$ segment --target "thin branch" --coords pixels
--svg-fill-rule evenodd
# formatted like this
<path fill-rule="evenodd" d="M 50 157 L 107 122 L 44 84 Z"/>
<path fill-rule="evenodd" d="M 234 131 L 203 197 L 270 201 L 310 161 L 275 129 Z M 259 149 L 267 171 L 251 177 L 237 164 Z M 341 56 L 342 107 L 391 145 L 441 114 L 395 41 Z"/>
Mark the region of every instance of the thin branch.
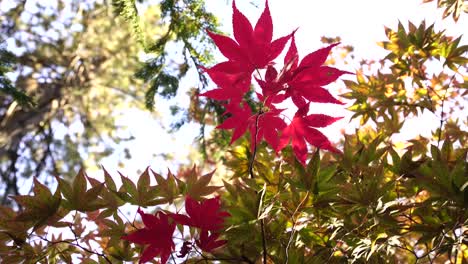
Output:
<path fill-rule="evenodd" d="M 120 213 L 125 219 L 134 229 L 138 230 L 140 228 L 137 228 L 135 224 L 134 225 L 135 219 L 132 221 L 130 221 L 126 215 L 127 214 L 124 214 L 118 207 L 117 209 L 118 213 Z M 136 219 L 136 214 L 135 217 Z"/>
<path fill-rule="evenodd" d="M 51 127 L 50 120 L 47 120 L 47 124 L 39 126 L 39 130 L 38 133 L 43 135 L 44 136 L 45 144 L 45 150 L 35 169 L 35 173 L 34 178 L 39 178 L 40 175 L 46 165 L 47 158 L 51 155 L 51 146 L 53 138 L 53 132 Z M 45 126 L 47 125 L 48 127 L 47 132 Z"/>
<path fill-rule="evenodd" d="M 442 130 L 444 119 L 444 105 L 447 98 L 446 97 L 448 90 L 450 86 L 454 80 L 456 75 L 454 74 L 451 78 L 445 90 L 444 89 L 444 94 L 442 98 L 438 97 L 442 100 L 441 106 L 440 123 L 440 124 L 438 132 L 438 138 L 437 147 L 439 147 L 441 139 L 442 134 Z"/>
<path fill-rule="evenodd" d="M 253 180 L 254 176 L 253 168 L 255 159 L 257 151 L 257 146 L 258 128 L 259 116 L 260 118 L 261 113 L 257 114 L 255 122 L 255 128 L 254 143 L 253 141 L 254 146 L 252 147 L 254 147 L 251 159 L 249 163 L 249 172 L 250 176 Z"/>
<path fill-rule="evenodd" d="M 267 249 L 266 244 L 265 229 L 264 218 L 261 218 L 260 221 L 261 232 L 262 242 L 262 250 L 263 260 L 263 264 L 266 264 L 267 262 Z M 266 190 L 266 185 L 264 185 L 264 187 L 261 191 L 258 205 L 258 209 L 257 218 L 260 218 L 263 205 L 263 200 Z"/>
<path fill-rule="evenodd" d="M 61 243 L 65 243 L 79 248 L 88 253 L 99 256 L 105 259 L 107 263 L 112 264 L 111 260 L 103 253 L 96 252 L 81 245 L 80 245 L 78 241 L 74 242 L 66 240 L 51 241 L 45 237 L 40 236 L 36 236 L 38 237 L 42 240 L 49 243 L 51 245 L 53 245 Z"/>
<path fill-rule="evenodd" d="M 416 253 L 412 250 L 404 246 L 402 246 L 395 244 L 388 244 L 388 246 L 397 248 L 407 251 L 412 254 L 417 258 L 418 258 Z"/>
<path fill-rule="evenodd" d="M 253 167 L 256 156 L 257 150 L 257 139 L 259 130 L 258 127 L 260 115 L 262 114 L 262 110 L 260 110 L 260 112 L 256 114 L 255 126 L 254 145 L 253 153 L 249 163 L 249 173 L 252 180 L 254 177 Z M 262 242 L 262 246 L 263 264 L 267 264 L 267 250 L 265 232 L 265 227 L 264 218 L 262 218 L 261 220 L 260 218 L 260 223 Z M 263 197 L 265 193 L 266 189 L 264 189 L 261 195 L 259 203 L 258 213 L 260 214 L 262 201 Z M 260 79 L 262 79 L 261 75 L 258 69 L 256 69 L 256 70 L 260 77 Z"/>
<path fill-rule="evenodd" d="M 295 233 L 295 227 L 297 223 L 297 219 L 294 219 L 294 217 L 302 206 L 309 196 L 309 191 L 307 191 L 305 196 L 296 208 L 291 218 L 293 219 L 293 223 L 291 232 L 285 251 L 286 255 L 286 259 L 285 264 L 287 264 L 289 259 L 289 252 L 288 252 L 292 242 L 293 237 Z"/>

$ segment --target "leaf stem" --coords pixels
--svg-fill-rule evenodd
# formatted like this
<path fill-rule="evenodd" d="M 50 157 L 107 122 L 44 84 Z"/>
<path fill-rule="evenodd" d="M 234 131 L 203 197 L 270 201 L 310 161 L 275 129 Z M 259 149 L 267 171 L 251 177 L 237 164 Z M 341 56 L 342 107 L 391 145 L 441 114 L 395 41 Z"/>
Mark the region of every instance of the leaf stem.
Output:
<path fill-rule="evenodd" d="M 261 113 L 257 114 L 255 122 L 255 130 L 253 151 L 252 156 L 249 163 L 249 172 L 250 176 L 253 180 L 254 177 L 254 175 L 253 168 L 257 150 L 257 144 L 258 130 L 258 126 L 259 118 Z"/>
<path fill-rule="evenodd" d="M 253 142 L 254 146 L 252 147 L 254 147 L 251 159 L 249 165 L 249 173 L 251 178 L 253 179 L 254 177 L 253 167 L 256 155 L 257 149 L 257 139 L 259 130 L 258 127 L 259 120 L 261 113 L 262 115 L 262 111 L 261 108 L 259 113 L 257 113 L 257 114 L 255 122 L 255 133 Z M 265 228 L 264 218 L 262 218 L 261 220 L 260 218 L 260 223 L 262 242 L 262 246 L 263 264 L 267 264 L 267 249 L 266 245 Z M 259 205 L 258 211 L 260 214 L 262 203 L 263 197 L 265 193 L 266 189 L 266 186 L 265 186 L 261 195 Z M 257 72 L 261 80 L 263 80 L 263 79 L 258 69 L 259 68 L 256 68 L 256 72 Z"/>
<path fill-rule="evenodd" d="M 291 217 L 293 223 L 290 237 L 289 238 L 288 243 L 285 250 L 286 258 L 285 264 L 287 264 L 289 260 L 289 249 L 291 245 L 293 237 L 295 233 L 295 228 L 297 224 L 297 218 L 295 218 L 295 216 L 302 207 L 302 206 L 309 196 L 309 192 L 308 190 L 305 196 L 296 208 Z"/>

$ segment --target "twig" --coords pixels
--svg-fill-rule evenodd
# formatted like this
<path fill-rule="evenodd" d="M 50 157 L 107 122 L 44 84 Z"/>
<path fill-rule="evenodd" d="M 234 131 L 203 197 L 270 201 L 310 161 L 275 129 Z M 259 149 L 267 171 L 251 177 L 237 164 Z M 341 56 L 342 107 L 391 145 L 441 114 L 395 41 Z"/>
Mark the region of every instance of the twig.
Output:
<path fill-rule="evenodd" d="M 250 176 L 252 179 L 254 178 L 253 167 L 256 155 L 257 150 L 257 146 L 258 128 L 258 123 L 261 113 L 260 113 L 256 115 L 255 128 L 254 143 L 253 141 L 254 146 L 252 147 L 254 147 L 251 159 L 249 163 L 249 172 Z"/>
<path fill-rule="evenodd" d="M 267 262 L 267 251 L 266 242 L 265 231 L 264 218 L 263 218 L 261 219 L 260 220 L 261 233 L 262 241 L 262 250 L 263 260 L 263 264 L 266 264 Z M 258 210 L 257 217 L 258 219 L 261 215 L 262 208 L 263 203 L 263 199 L 266 191 L 266 183 L 261 191 L 261 192 L 258 205 Z"/>
<path fill-rule="evenodd" d="M 118 208 L 117 210 L 119 214 L 120 213 L 131 226 L 137 230 L 140 229 L 136 227 L 134 223 L 135 222 L 135 218 L 131 223 L 130 221 L 126 215 Z M 136 215 L 135 216 L 136 218 Z"/>
<path fill-rule="evenodd" d="M 253 167 L 256 155 L 257 149 L 257 139 L 259 130 L 258 127 L 259 120 L 261 113 L 262 115 L 262 110 L 261 108 L 258 114 L 257 112 L 255 123 L 255 128 L 254 143 L 253 141 L 254 147 L 252 155 L 249 165 L 249 172 L 250 176 L 252 179 L 254 178 Z M 264 218 L 262 218 L 261 220 L 260 218 L 260 223 L 262 242 L 262 246 L 263 264 L 267 264 L 267 250 L 265 232 L 265 227 Z M 265 194 L 266 188 L 266 186 L 265 186 L 260 197 L 258 212 L 257 218 L 260 214 L 262 205 L 263 198 Z M 256 70 L 261 80 L 262 78 L 260 73 L 257 67 Z"/>
<path fill-rule="evenodd" d="M 439 148 L 440 143 L 442 134 L 442 130 L 444 119 L 444 106 L 446 98 L 447 93 L 450 86 L 455 78 L 456 75 L 454 74 L 451 78 L 445 90 L 444 89 L 444 94 L 442 98 L 441 99 L 439 95 L 438 97 L 442 100 L 441 106 L 440 123 L 440 124 L 438 132 L 438 138 L 437 147 Z"/>
<path fill-rule="evenodd" d="M 396 244 L 392 244 L 388 243 L 388 246 L 397 248 L 407 251 L 412 254 L 416 257 L 416 259 L 418 258 L 417 254 L 412 250 L 408 248 L 405 246 L 401 246 Z"/>
<path fill-rule="evenodd" d="M 42 240 L 47 242 L 52 245 L 53 245 L 61 243 L 65 243 L 79 248 L 86 252 L 99 256 L 105 259 L 107 263 L 112 264 L 112 263 L 108 257 L 105 254 L 93 251 L 81 245 L 80 245 L 78 241 L 75 243 L 71 241 L 65 240 L 52 241 L 44 237 L 40 236 L 37 236 Z"/>
<path fill-rule="evenodd" d="M 285 250 L 286 256 L 285 264 L 287 264 L 289 259 L 289 249 L 292 242 L 293 237 L 295 233 L 295 227 L 297 223 L 297 219 L 293 219 L 293 223 L 291 233 Z M 297 213 L 309 196 L 309 191 L 307 191 L 305 196 L 296 208 L 294 212 L 293 213 L 291 218 L 294 218 L 294 215 Z"/>

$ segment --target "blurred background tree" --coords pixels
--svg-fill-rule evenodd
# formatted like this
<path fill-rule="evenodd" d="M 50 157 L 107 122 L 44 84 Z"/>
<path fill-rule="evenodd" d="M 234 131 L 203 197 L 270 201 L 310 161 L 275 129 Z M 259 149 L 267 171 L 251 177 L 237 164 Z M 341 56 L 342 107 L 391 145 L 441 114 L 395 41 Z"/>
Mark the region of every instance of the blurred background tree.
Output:
<path fill-rule="evenodd" d="M 210 59 L 208 51 L 211 47 L 204 36 L 205 28 L 216 29 L 216 22 L 213 16 L 204 10 L 203 1 L 187 1 L 179 3 L 164 0 L 158 5 L 128 1 L 49 1 L 18 1 L 1 2 L 0 8 L 2 44 L 1 56 L 0 131 L 0 198 L 2 204 L 8 203 L 7 196 L 11 194 L 19 194 L 19 188 L 23 187 L 27 193 L 30 187 L 29 177 L 38 177 L 48 182 L 53 175 L 71 176 L 89 161 L 96 165 L 103 158 L 113 153 L 119 142 L 132 139 L 131 135 L 125 132 L 125 128 L 116 126 L 115 120 L 126 110 L 132 108 L 154 108 L 154 98 L 158 93 L 168 98 L 176 94 L 179 79 L 185 75 L 190 67 Z M 120 158 L 129 158 L 131 154 L 125 149 Z M 182 61 L 173 58 L 180 49 Z M 143 11 L 139 16 L 137 6 Z M 149 83 L 147 91 L 142 87 Z M 124 19 L 131 20 L 128 24 Z"/>

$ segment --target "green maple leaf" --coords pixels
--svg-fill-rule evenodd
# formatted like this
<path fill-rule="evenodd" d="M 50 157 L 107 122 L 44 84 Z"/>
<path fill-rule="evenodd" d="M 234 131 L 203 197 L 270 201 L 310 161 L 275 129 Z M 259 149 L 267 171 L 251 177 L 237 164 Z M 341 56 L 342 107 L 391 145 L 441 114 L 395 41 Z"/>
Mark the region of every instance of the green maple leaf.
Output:
<path fill-rule="evenodd" d="M 29 222 L 32 227 L 36 229 L 42 226 L 52 219 L 56 220 L 62 217 L 56 214 L 59 210 L 61 202 L 61 197 L 60 192 L 58 187 L 53 196 L 48 187 L 42 184 L 36 179 L 34 179 L 34 186 L 33 191 L 34 195 L 19 195 L 12 197 L 18 204 L 22 206 L 23 210 L 14 218 L 15 221 L 24 222 Z"/>
<path fill-rule="evenodd" d="M 221 186 L 213 186 L 209 185 L 215 170 L 211 172 L 204 175 L 199 176 L 199 173 L 196 167 L 197 166 L 193 166 L 187 177 L 185 181 L 185 194 L 191 197 L 196 200 L 199 200 L 201 197 L 209 195 L 213 193 L 221 188 Z"/>
<path fill-rule="evenodd" d="M 59 184 L 59 189 L 66 199 L 64 203 L 64 207 L 70 210 L 76 210 L 81 212 L 85 212 L 94 211 L 105 207 L 106 203 L 100 196 L 104 186 L 104 183 L 94 182 L 95 183 L 88 191 L 87 184 L 87 178 L 86 174 L 82 168 L 74 179 L 71 185 L 63 179 L 57 177 Z"/>
<path fill-rule="evenodd" d="M 139 176 L 136 186 L 129 178 L 124 176 L 120 174 L 122 182 L 122 185 L 116 193 L 121 199 L 132 204 L 144 207 L 149 206 L 153 206 L 161 204 L 167 203 L 169 198 L 162 194 L 157 186 L 151 186 L 150 181 L 149 167 Z"/>

